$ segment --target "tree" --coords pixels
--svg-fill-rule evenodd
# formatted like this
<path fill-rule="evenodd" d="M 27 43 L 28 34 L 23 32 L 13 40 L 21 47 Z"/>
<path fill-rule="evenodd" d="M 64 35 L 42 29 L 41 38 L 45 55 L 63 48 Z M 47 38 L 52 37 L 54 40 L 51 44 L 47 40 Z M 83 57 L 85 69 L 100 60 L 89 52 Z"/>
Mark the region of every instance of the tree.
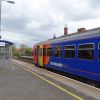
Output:
<path fill-rule="evenodd" d="M 25 54 L 27 47 L 25 44 L 21 44 L 20 47 L 20 51 L 21 55 L 25 55 Z"/>
<path fill-rule="evenodd" d="M 18 48 L 17 48 L 15 44 L 14 44 L 12 48 L 12 51 L 13 57 L 18 58 L 20 57 L 20 52 Z"/>

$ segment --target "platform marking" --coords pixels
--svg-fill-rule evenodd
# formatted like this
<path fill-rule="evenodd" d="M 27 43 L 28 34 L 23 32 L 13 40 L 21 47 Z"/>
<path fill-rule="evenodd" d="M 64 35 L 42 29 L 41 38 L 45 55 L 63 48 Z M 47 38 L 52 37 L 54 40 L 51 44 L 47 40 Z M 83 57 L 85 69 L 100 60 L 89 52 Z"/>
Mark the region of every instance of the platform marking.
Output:
<path fill-rule="evenodd" d="M 51 81 L 46 79 L 47 78 L 42 77 L 28 68 L 25 67 L 25 66 L 18 64 L 14 62 L 14 64 L 28 71 L 34 75 L 45 81 L 50 84 L 56 87 L 66 93 L 74 97 L 78 100 L 85 100 L 83 98 L 78 96 L 71 92 L 58 85 Z"/>

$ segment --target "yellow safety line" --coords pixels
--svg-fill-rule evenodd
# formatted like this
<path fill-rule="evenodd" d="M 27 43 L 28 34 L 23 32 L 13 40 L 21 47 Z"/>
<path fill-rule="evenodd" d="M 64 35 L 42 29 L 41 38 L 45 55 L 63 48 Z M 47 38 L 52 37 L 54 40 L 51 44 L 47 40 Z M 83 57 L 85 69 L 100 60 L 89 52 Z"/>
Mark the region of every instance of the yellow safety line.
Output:
<path fill-rule="evenodd" d="M 78 100 L 84 100 L 84 99 L 72 93 L 60 86 L 42 77 L 36 73 L 27 68 L 26 68 L 21 65 L 17 64 L 17 66 L 18 66 L 25 69 L 26 70 L 30 72 L 34 75 L 45 81 L 54 86 L 66 93 L 74 97 Z M 14 62 L 14 64 L 15 64 L 15 63 Z"/>

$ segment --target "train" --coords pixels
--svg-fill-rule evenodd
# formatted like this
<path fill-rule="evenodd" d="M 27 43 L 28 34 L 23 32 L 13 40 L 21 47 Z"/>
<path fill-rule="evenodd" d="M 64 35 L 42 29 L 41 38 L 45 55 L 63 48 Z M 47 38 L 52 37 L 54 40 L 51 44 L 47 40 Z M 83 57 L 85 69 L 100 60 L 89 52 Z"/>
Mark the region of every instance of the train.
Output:
<path fill-rule="evenodd" d="M 94 29 L 86 30 L 82 31 L 82 29 L 78 32 L 72 34 L 68 34 L 54 39 L 52 39 L 35 44 L 33 48 L 34 64 L 43 67 L 51 68 L 53 69 L 67 73 L 71 73 L 71 74 L 75 75 L 92 80 L 100 83 L 100 28 L 96 28 Z"/>

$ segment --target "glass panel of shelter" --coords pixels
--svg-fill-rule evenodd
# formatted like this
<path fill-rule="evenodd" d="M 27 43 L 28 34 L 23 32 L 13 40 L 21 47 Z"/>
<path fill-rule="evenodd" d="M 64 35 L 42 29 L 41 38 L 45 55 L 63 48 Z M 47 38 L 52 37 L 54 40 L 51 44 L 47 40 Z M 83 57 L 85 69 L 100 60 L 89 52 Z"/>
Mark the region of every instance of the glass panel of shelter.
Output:
<path fill-rule="evenodd" d="M 4 44 L 0 43 L 0 59 L 6 59 L 10 58 L 10 46 L 5 43 L 6 44 L 2 43 Z"/>
<path fill-rule="evenodd" d="M 4 53 L 5 49 L 4 46 L 0 46 L 0 59 L 3 58 L 4 58 L 5 52 Z"/>

